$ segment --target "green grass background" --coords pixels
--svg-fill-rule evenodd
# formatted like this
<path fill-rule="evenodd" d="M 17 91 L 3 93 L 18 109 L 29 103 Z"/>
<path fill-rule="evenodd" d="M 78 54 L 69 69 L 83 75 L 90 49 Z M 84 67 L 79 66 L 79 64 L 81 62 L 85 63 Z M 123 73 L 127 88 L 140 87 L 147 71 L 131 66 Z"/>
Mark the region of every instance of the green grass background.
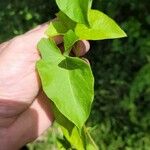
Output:
<path fill-rule="evenodd" d="M 93 137 L 99 146 L 100 150 L 150 150 L 150 66 L 150 14 L 150 4 L 149 0 L 126 0 L 122 1 L 118 0 L 93 0 L 93 7 L 102 11 L 114 19 L 124 29 L 128 36 L 128 37 L 124 39 L 110 40 L 91 42 L 91 50 L 86 57 L 90 60 L 93 70 L 95 78 L 95 101 L 93 105 L 91 115 L 86 125 L 93 127 L 91 133 Z M 0 43 L 25 32 L 32 28 L 53 18 L 58 9 L 54 0 L 0 0 Z M 47 133 L 37 141 L 28 145 L 28 150 L 42 150 L 55 149 L 57 133 L 57 128 L 49 129 Z"/>

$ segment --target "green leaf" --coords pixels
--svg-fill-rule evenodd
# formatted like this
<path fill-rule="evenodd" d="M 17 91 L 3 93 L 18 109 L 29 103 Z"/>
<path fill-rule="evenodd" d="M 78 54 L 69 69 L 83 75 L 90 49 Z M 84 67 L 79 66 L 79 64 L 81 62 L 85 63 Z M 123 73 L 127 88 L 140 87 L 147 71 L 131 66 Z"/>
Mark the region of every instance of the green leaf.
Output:
<path fill-rule="evenodd" d="M 83 24 L 77 24 L 76 29 L 75 27 L 75 32 L 78 37 L 82 40 L 82 39 L 87 40 L 96 40 L 109 39 L 125 37 L 126 35 L 124 31 L 117 25 L 115 21 L 114 21 L 106 15 L 103 13 L 97 10 L 90 10 L 89 13 L 89 20 L 90 28 L 89 28 Z"/>
<path fill-rule="evenodd" d="M 76 25 L 76 24 L 77 23 L 72 20 L 65 14 L 61 11 L 59 11 L 56 15 L 59 20 L 63 23 L 64 27 L 68 29 L 69 30 L 70 29 L 74 29 Z"/>
<path fill-rule="evenodd" d="M 75 43 L 76 42 L 77 42 L 79 38 L 77 37 L 75 33 L 71 30 L 69 30 L 64 36 L 64 43 L 65 53 L 63 53 L 68 55 L 70 52 L 70 51 Z"/>
<path fill-rule="evenodd" d="M 78 58 L 72 57 L 63 56 L 60 52 L 56 52 L 58 48 L 56 47 L 55 43 L 51 40 L 49 41 L 48 39 L 44 39 L 39 43 L 38 48 L 39 48 L 41 52 L 45 53 L 45 55 L 42 55 L 42 60 L 38 61 L 37 64 L 37 68 L 42 82 L 43 88 L 46 94 L 54 103 L 58 109 L 66 118 L 72 122 L 73 122 L 80 130 L 87 119 L 90 113 L 92 101 L 93 101 L 94 90 L 93 85 L 94 87 L 94 81 L 91 69 L 89 65 L 84 61 L 83 60 Z M 43 44 L 44 41 L 44 45 L 39 44 L 41 43 Z M 50 59 L 53 57 L 54 60 Z M 54 46 L 49 46 L 52 44 Z M 46 48 L 48 50 L 45 50 L 45 46 Z"/>
<path fill-rule="evenodd" d="M 52 21 L 48 27 L 48 28 L 45 33 L 46 33 L 47 36 L 52 37 L 59 35 L 62 35 L 67 32 L 68 29 L 66 28 L 60 20 L 56 19 L 57 20 Z"/>
<path fill-rule="evenodd" d="M 70 18 L 74 21 L 80 23 L 84 23 L 82 24 L 88 25 L 88 14 L 89 8 L 91 4 L 91 0 L 56 0 L 56 2 L 60 10 L 64 13 Z"/>
<path fill-rule="evenodd" d="M 137 99 L 145 88 L 148 87 L 150 87 L 150 64 L 145 65 L 141 70 L 140 70 L 135 79 L 133 82 L 132 87 L 131 85 L 130 95 L 130 99 L 133 101 Z"/>
<path fill-rule="evenodd" d="M 51 23 L 46 32 L 48 36 L 52 37 L 58 35 L 63 35 L 69 31 L 70 30 L 74 31 L 77 37 L 79 37 L 80 40 L 95 40 L 112 39 L 117 38 L 126 37 L 126 35 L 124 31 L 116 24 L 117 23 L 103 13 L 97 10 L 90 10 L 89 13 L 89 19 L 90 27 L 85 26 L 87 25 L 81 24 L 77 24 L 64 14 L 65 13 L 59 12 L 57 15 L 58 19 Z"/>
<path fill-rule="evenodd" d="M 77 24 L 73 21 L 67 16 L 62 12 L 60 10 L 60 12 L 56 14 L 57 18 L 58 19 L 53 20 L 48 27 L 47 31 L 46 29 L 46 33 L 49 37 L 53 37 L 59 35 L 64 35 L 67 31 L 71 29 L 74 30 L 74 29 L 76 25 Z"/>

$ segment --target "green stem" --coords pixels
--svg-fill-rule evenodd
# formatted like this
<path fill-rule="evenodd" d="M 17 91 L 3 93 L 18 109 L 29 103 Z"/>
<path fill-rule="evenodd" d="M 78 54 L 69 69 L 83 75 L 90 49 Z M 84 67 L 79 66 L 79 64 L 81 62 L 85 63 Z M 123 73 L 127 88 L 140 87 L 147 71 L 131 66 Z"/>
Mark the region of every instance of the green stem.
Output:
<path fill-rule="evenodd" d="M 84 126 L 84 131 L 87 136 L 89 139 L 92 145 L 94 146 L 95 150 L 99 150 L 99 149 L 92 137 L 87 129 L 85 125 Z"/>

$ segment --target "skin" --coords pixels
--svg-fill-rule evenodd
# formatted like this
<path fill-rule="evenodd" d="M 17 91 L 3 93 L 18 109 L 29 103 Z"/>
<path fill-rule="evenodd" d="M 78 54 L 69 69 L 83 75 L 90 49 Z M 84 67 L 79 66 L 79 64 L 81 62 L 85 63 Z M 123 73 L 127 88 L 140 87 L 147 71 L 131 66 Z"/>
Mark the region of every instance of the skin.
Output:
<path fill-rule="evenodd" d="M 40 80 L 35 67 L 36 61 L 40 59 L 40 56 L 36 46 L 39 40 L 44 36 L 44 32 L 47 28 L 47 24 L 44 24 L 24 34 L 14 38 L 7 42 L 0 44 L 0 144 L 0 150 L 18 150 L 24 145 L 36 139 L 40 135 L 49 127 L 51 126 L 54 119 L 53 114 L 51 110 L 51 102 L 42 91 L 41 86 Z M 76 44 L 77 49 L 81 49 L 80 53 L 73 50 L 75 55 L 82 56 L 88 51 L 90 47 L 88 41 L 81 41 Z M 62 42 L 62 37 L 55 37 L 54 39 L 58 45 Z"/>

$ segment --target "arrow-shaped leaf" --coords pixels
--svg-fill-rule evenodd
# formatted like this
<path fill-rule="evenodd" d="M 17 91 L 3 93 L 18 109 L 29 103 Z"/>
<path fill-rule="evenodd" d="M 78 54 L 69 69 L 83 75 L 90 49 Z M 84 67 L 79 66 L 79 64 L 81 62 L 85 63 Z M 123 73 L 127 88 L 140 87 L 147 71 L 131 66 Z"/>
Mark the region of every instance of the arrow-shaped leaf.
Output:
<path fill-rule="evenodd" d="M 118 26 L 116 22 L 109 17 L 103 13 L 97 10 L 90 10 L 89 13 L 89 22 L 90 26 L 89 28 L 83 24 L 77 24 L 76 29 L 75 27 L 75 32 L 77 36 L 81 39 L 88 40 L 94 40 L 111 39 L 125 37 L 126 35 L 124 31 Z"/>
<path fill-rule="evenodd" d="M 38 61 L 37 66 L 44 90 L 47 95 L 54 103 L 60 112 L 69 120 L 75 124 L 78 128 L 82 128 L 83 125 L 89 116 L 94 93 L 93 89 L 94 83 L 93 76 L 90 67 L 86 62 L 79 58 L 63 56 L 61 53 L 56 53 L 56 55 L 55 56 L 54 52 L 58 51 L 58 49 L 55 44 L 52 40 L 44 39 L 42 39 L 39 44 L 38 47 L 39 48 L 41 53 L 45 53 L 45 55 L 42 55 L 42 60 Z M 52 54 L 54 54 L 52 58 L 51 56 Z M 51 60 L 53 58 L 55 61 Z M 48 60 L 48 56 L 50 56 Z"/>

